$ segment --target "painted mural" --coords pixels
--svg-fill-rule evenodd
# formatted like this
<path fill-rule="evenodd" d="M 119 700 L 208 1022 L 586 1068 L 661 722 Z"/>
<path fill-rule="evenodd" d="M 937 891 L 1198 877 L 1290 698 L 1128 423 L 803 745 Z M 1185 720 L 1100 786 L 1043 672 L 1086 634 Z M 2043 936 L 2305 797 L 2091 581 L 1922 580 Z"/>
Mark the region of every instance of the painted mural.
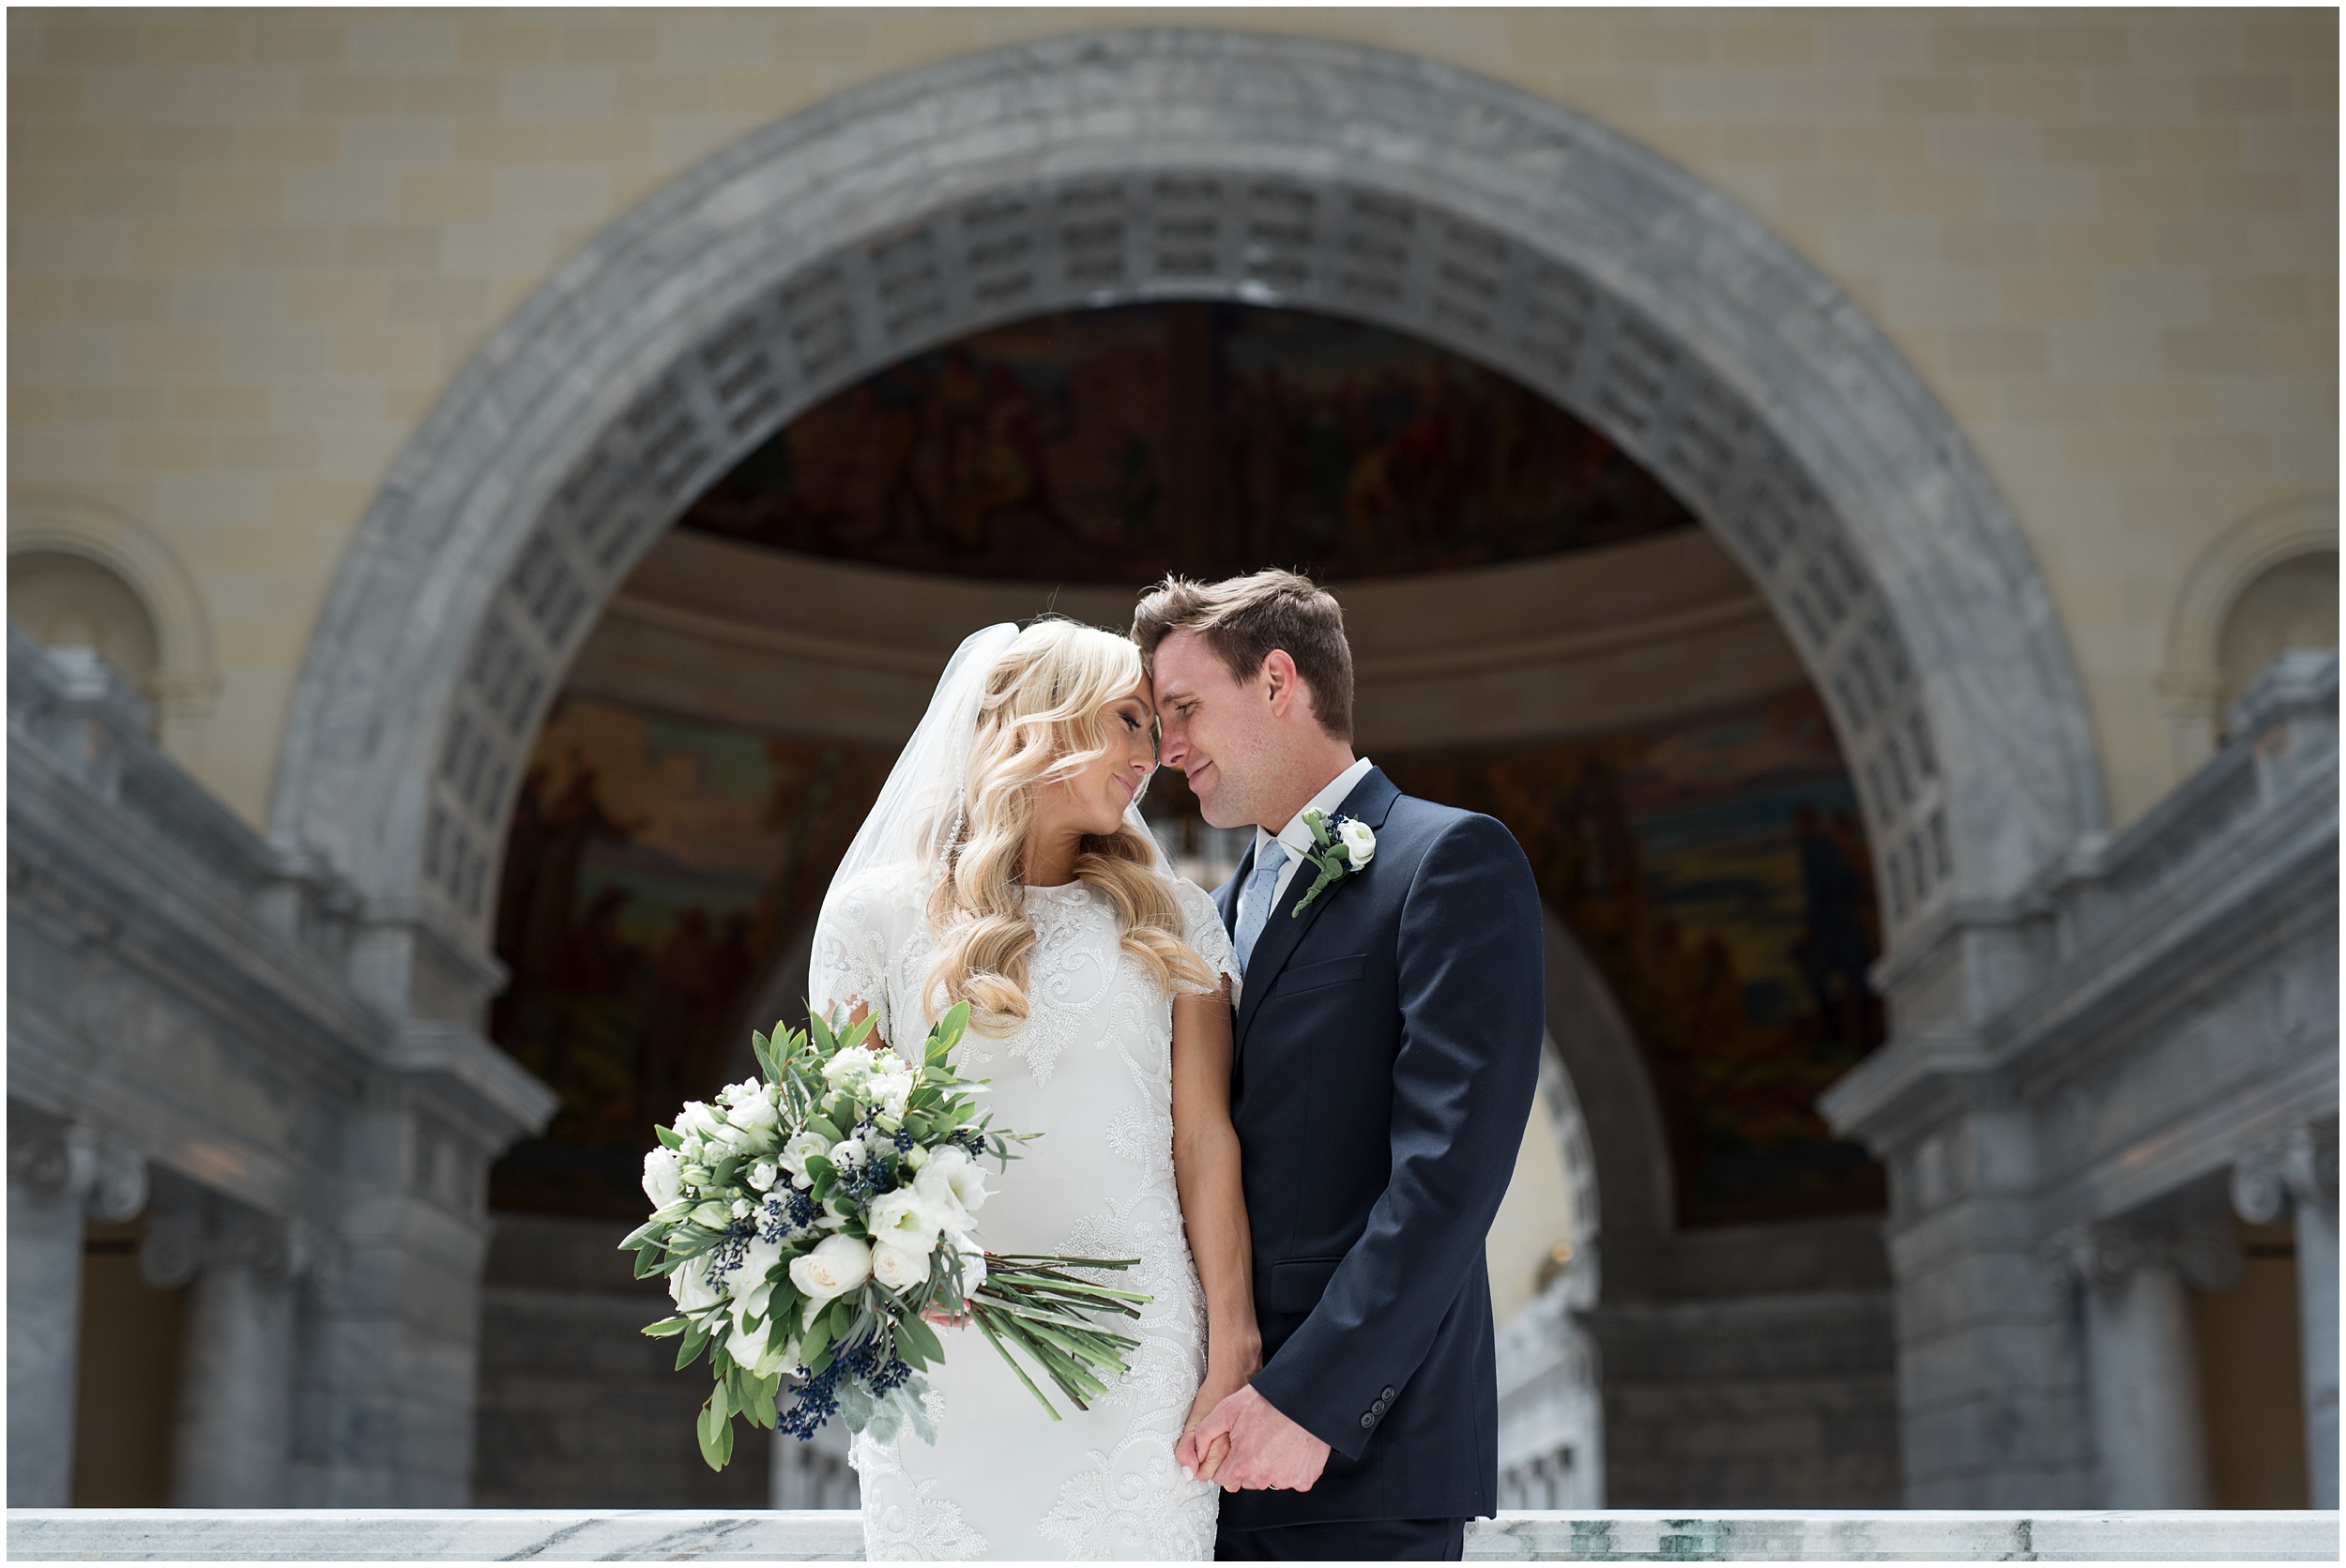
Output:
<path fill-rule="evenodd" d="M 1504 376 L 1417 340 L 1337 317 L 1227 304 L 1154 303 L 1047 316 L 971 336 L 872 376 L 805 413 L 701 496 L 682 525 L 765 545 L 924 571 L 1043 581 L 1140 585 L 1173 571 L 1211 578 L 1277 564 L 1329 581 L 1475 566 L 1607 544 L 1696 525 L 1679 500 L 1594 430 Z"/>
<path fill-rule="evenodd" d="M 493 1010 L 492 1037 L 560 1094 L 560 1107 L 545 1136 L 517 1146 L 492 1171 L 493 1206 L 627 1216 L 643 1207 L 637 1182 L 652 1123 L 747 1069 L 747 1029 L 774 1022 L 746 1015 L 763 982 L 813 919 L 823 891 L 892 760 L 892 752 L 764 736 L 571 696 L 560 702 L 541 735 L 509 835 L 497 915 L 497 949 L 512 978 Z"/>
<path fill-rule="evenodd" d="M 1881 944 L 1868 857 L 1845 772 L 1820 703 L 1806 691 L 1663 728 L 1573 739 L 1378 757 L 1404 789 L 1499 816 L 1523 844 L 1546 896 L 1605 974 L 1648 1057 L 1673 1134 L 1682 1222 L 1689 1225 L 1880 1209 L 1882 1173 L 1856 1146 L 1833 1139 L 1812 1107 L 1819 1092 L 1882 1040 L 1883 1013 L 1865 977 Z M 572 696 L 559 705 L 541 736 L 509 839 L 496 939 L 513 980 L 493 1012 L 492 1035 L 562 1096 L 555 1124 L 495 1167 L 495 1206 L 625 1217 L 640 1206 L 636 1170 L 653 1121 L 744 1070 L 749 1004 L 813 916 L 830 874 L 893 758 L 888 750 L 776 738 Z M 1176 842 L 1197 810 L 1177 771 L 1151 782 L 1149 813 Z"/>
<path fill-rule="evenodd" d="M 1523 844 L 1546 897 L 1606 976 L 1647 1055 L 1668 1118 L 1678 1164 L 1680 1223 L 1694 1225 L 1883 1208 L 1884 1174 L 1857 1145 L 1834 1139 L 1813 1106 L 1820 1092 L 1883 1040 L 1884 1013 L 1866 977 L 1881 945 L 1869 860 L 1851 788 L 1820 701 L 1805 690 L 1751 708 L 1657 729 L 1562 741 L 1378 758 L 1404 790 L 1499 816 Z"/>

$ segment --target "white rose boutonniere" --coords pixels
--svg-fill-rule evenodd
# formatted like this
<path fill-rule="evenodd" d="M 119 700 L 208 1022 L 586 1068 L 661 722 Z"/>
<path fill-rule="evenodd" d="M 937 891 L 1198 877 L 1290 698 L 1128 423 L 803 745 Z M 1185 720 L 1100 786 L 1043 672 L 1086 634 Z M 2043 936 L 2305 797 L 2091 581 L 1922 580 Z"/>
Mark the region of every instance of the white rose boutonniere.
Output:
<path fill-rule="evenodd" d="M 1314 836 L 1315 846 L 1302 857 L 1302 863 L 1315 868 L 1317 878 L 1291 913 L 1299 917 L 1332 883 L 1365 869 L 1377 852 L 1374 831 L 1363 822 L 1339 814 L 1330 815 L 1314 809 L 1306 809 L 1302 818 Z"/>

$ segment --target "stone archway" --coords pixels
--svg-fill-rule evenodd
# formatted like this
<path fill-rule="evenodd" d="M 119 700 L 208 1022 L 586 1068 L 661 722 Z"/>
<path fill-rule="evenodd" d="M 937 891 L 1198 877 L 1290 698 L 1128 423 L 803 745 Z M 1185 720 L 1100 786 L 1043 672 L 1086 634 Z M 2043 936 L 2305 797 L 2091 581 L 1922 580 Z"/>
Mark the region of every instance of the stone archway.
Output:
<path fill-rule="evenodd" d="M 324 852 L 368 899 L 354 964 L 364 984 L 403 1014 L 469 1020 L 497 982 L 486 934 L 490 882 L 521 761 L 571 655 L 633 560 L 709 480 L 812 402 L 907 354 L 989 325 L 1053 311 L 1158 297 L 1226 298 L 1344 313 L 1411 333 L 1504 371 L 1594 424 L 1690 503 L 1771 601 L 1829 705 L 1866 805 L 1887 898 L 1892 961 L 1912 953 L 1953 900 L 2006 894 L 2101 817 L 2100 782 L 2079 690 L 2045 588 L 1990 480 L 1946 412 L 1857 308 L 1753 217 L 1646 149 L 1555 103 L 1412 57 L 1323 41 L 1199 30 L 1073 37 L 963 58 L 876 83 L 770 127 L 702 163 L 602 233 L 492 335 L 402 452 L 360 525 L 322 615 L 289 711 L 272 809 L 276 832 Z"/>

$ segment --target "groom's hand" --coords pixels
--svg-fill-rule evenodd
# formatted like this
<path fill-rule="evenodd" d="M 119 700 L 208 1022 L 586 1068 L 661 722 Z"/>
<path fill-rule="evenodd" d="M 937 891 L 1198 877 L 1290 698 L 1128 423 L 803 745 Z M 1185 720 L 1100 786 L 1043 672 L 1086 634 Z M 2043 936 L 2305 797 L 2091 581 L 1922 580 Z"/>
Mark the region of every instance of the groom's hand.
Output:
<path fill-rule="evenodd" d="M 1196 1453 L 1206 1453 L 1219 1436 L 1228 1435 L 1229 1451 L 1211 1478 L 1227 1491 L 1242 1489 L 1276 1489 L 1308 1491 L 1320 1476 L 1331 1451 L 1329 1445 L 1282 1413 L 1249 1384 L 1241 1388 L 1221 1402 L 1193 1434 Z"/>

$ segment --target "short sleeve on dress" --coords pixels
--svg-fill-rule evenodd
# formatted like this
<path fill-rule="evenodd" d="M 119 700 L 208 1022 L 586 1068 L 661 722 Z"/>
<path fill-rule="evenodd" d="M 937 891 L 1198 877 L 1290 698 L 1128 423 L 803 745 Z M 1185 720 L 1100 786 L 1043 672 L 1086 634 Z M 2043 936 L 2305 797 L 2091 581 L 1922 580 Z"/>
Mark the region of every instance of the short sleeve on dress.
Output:
<path fill-rule="evenodd" d="M 828 1017 L 835 1009 L 852 1012 L 859 1004 L 868 1004 L 879 1037 L 894 1043 L 888 984 L 890 959 L 894 948 L 901 891 L 895 878 L 874 873 L 836 891 L 819 917 L 810 957 L 809 998 L 816 1010 Z"/>
<path fill-rule="evenodd" d="M 1217 977 L 1226 976 L 1237 982 L 1242 974 L 1226 930 L 1211 894 L 1187 878 L 1177 876 L 1172 878 L 1177 902 L 1183 919 L 1184 939 Z M 1179 987 L 1195 992 L 1194 987 Z"/>

